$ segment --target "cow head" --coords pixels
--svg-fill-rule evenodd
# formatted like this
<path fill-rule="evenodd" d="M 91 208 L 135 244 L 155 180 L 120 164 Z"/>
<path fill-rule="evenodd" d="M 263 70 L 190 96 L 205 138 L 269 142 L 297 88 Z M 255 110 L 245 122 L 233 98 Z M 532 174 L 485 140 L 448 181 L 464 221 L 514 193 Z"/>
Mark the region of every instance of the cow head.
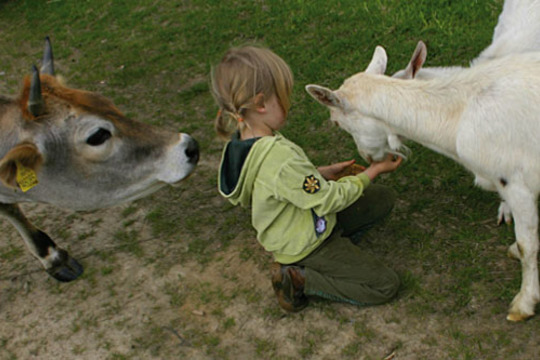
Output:
<path fill-rule="evenodd" d="M 105 207 L 139 198 L 148 194 L 167 184 L 176 184 L 189 175 L 195 168 L 199 155 L 197 143 L 187 134 L 170 132 L 128 118 L 108 99 L 96 93 L 73 89 L 65 86 L 54 76 L 54 68 L 49 39 L 46 39 L 46 47 L 41 75 L 34 66 L 32 78 L 26 78 L 22 93 L 17 102 L 18 111 L 8 110 L 0 114 L 0 125 L 4 128 L 0 137 L 0 179 L 5 188 L 0 187 L 0 202 L 17 202 L 22 201 L 43 202 L 77 210 L 87 210 Z"/>

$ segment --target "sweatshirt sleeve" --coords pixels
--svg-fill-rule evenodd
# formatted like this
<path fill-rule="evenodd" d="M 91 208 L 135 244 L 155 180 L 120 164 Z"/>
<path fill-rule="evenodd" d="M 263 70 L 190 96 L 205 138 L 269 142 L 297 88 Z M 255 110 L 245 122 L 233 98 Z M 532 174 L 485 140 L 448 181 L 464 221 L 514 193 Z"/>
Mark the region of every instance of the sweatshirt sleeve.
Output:
<path fill-rule="evenodd" d="M 369 177 L 365 174 L 361 174 L 343 177 L 337 181 L 326 181 L 311 162 L 297 157 L 295 157 L 284 162 L 276 175 L 274 192 L 274 196 L 279 200 L 289 202 L 302 209 L 313 209 L 318 216 L 322 216 L 343 210 L 354 202 L 362 195 L 363 191 L 370 183 Z"/>

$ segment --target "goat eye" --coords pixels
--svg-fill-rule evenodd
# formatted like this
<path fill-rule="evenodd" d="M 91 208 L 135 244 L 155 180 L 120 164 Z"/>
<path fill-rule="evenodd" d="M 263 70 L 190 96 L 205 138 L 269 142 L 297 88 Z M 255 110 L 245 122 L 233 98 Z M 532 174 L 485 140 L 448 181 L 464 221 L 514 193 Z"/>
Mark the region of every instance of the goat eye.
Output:
<path fill-rule="evenodd" d="M 112 135 L 110 131 L 102 128 L 99 128 L 98 130 L 89 137 L 87 138 L 86 143 L 91 146 L 98 146 L 102 144 L 112 137 Z"/>

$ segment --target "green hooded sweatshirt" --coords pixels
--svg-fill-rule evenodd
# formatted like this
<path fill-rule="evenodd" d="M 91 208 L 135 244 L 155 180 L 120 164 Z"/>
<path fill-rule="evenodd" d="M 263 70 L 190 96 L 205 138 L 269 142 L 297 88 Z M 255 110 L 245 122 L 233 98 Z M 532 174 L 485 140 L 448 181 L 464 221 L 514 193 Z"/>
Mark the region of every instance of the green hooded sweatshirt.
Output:
<path fill-rule="evenodd" d="M 276 132 L 274 136 L 269 136 L 241 141 L 237 134 L 224 148 L 218 179 L 218 187 L 221 194 L 233 204 L 252 208 L 252 224 L 256 231 L 258 240 L 266 251 L 271 252 L 277 262 L 284 264 L 294 263 L 304 258 L 319 246 L 331 233 L 336 224 L 336 213 L 348 207 L 360 197 L 364 188 L 371 184 L 368 176 L 364 174 L 343 177 L 337 181 L 326 181 L 307 157 L 302 149 Z"/>

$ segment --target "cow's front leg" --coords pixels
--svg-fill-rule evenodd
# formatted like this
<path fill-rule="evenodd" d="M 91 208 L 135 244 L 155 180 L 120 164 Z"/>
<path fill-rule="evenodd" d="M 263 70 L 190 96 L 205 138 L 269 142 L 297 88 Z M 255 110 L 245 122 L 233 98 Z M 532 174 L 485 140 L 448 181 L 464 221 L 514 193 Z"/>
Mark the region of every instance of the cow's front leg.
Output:
<path fill-rule="evenodd" d="M 504 197 L 508 203 L 514 216 L 516 240 L 516 244 L 512 246 L 515 253 L 519 257 L 522 267 L 522 281 L 520 290 L 513 300 L 508 314 L 507 319 L 511 321 L 522 321 L 534 315 L 535 306 L 540 300 L 540 291 L 537 262 L 538 244 L 538 220 L 537 201 L 536 196 L 525 187 L 510 184 L 504 190 Z"/>
<path fill-rule="evenodd" d="M 37 248 L 39 252 L 37 257 L 41 262 L 48 273 L 58 281 L 67 282 L 74 280 L 80 276 L 83 272 L 83 266 L 76 260 L 69 255 L 67 251 L 56 246 L 56 245 L 46 233 L 36 229 L 36 232 L 31 233 L 32 242 Z"/>
<path fill-rule="evenodd" d="M 65 282 L 74 280 L 83 273 L 83 268 L 81 264 L 74 259 L 64 250 L 56 246 L 50 237 L 30 223 L 21 211 L 18 205 L 14 204 L 0 204 L 0 214 L 6 217 L 16 228 L 22 237 L 27 247 L 33 256 L 37 258 L 45 269 L 51 276 L 60 281 Z"/>

